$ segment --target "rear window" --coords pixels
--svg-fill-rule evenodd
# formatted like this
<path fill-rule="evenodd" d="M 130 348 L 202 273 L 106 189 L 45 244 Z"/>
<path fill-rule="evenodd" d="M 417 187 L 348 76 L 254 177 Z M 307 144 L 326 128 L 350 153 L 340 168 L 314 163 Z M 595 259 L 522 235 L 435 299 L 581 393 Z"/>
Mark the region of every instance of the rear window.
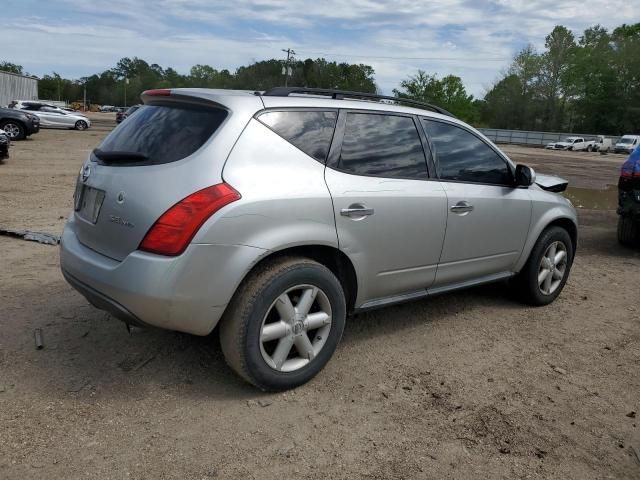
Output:
<path fill-rule="evenodd" d="M 97 149 L 102 152 L 120 152 L 140 154 L 146 156 L 146 161 L 134 163 L 149 165 L 169 163 L 182 159 L 192 154 L 204 144 L 218 128 L 226 117 L 227 112 L 219 109 L 184 106 L 143 105 L 129 118 L 110 133 Z"/>

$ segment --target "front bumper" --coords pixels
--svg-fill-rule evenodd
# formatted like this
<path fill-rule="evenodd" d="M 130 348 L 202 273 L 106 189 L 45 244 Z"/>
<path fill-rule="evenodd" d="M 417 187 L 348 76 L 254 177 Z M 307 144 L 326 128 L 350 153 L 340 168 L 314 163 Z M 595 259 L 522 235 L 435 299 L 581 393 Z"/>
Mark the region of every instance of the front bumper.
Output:
<path fill-rule="evenodd" d="M 120 262 L 105 256 L 81 244 L 74 231 L 74 221 L 72 217 L 65 226 L 60 245 L 60 261 L 63 274 L 69 283 L 94 305 L 131 324 L 142 324 L 199 335 L 208 335 L 218 322 L 243 277 L 266 251 L 248 246 L 191 244 L 179 257 L 165 257 L 138 251 L 133 252 Z"/>
<path fill-rule="evenodd" d="M 29 135 L 36 133 L 38 133 L 40 129 L 40 123 L 31 122 L 28 126 L 27 124 L 26 134 Z"/>

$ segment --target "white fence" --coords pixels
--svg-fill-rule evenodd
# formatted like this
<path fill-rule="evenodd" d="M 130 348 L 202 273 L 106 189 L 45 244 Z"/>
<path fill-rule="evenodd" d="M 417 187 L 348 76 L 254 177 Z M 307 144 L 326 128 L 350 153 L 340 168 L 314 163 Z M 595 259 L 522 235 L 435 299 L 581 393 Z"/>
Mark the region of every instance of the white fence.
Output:
<path fill-rule="evenodd" d="M 480 128 L 479 130 L 492 141 L 496 143 L 500 143 L 544 146 L 549 143 L 561 141 L 565 138 L 571 136 L 583 137 L 586 140 L 594 140 L 599 136 L 595 134 L 582 134 L 570 133 L 548 132 L 513 130 L 498 129 Z M 611 139 L 614 145 L 620 137 L 616 136 L 604 136 Z"/>
<path fill-rule="evenodd" d="M 0 107 L 6 107 L 12 100 L 37 100 L 38 96 L 38 79 L 24 76 L 2 71 L 0 71 Z"/>

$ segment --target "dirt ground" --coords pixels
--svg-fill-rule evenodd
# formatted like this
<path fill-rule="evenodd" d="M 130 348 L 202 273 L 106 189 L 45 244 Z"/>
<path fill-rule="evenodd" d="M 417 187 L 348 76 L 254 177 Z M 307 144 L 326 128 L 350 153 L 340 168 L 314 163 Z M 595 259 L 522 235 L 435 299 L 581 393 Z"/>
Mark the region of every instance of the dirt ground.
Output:
<path fill-rule="evenodd" d="M 617 245 L 613 209 L 581 210 L 578 253 L 568 285 L 556 303 L 544 308 L 525 308 L 506 295 L 502 285 L 479 288 L 360 315 L 348 323 L 343 342 L 327 367 L 311 383 L 286 394 L 262 394 L 240 380 L 226 367 L 215 335 L 203 339 L 166 331 L 134 329 L 129 335 L 122 323 L 93 308 L 64 282 L 59 270 L 57 248 L 0 236 L 0 479 L 179 479 L 244 478 L 356 479 L 531 478 L 577 479 L 640 478 L 640 307 L 638 300 L 640 253 Z M 111 128 L 112 115 L 94 114 L 100 121 L 87 132 L 46 130 L 12 146 L 11 157 L 0 164 L 0 226 L 59 233 L 70 210 L 74 180 L 85 156 Z M 622 157 L 504 147 L 514 160 L 532 165 L 539 172 L 561 174 L 579 189 L 603 189 L 616 181 Z M 42 329 L 45 349 L 35 350 L 33 334 L 35 328 Z"/>

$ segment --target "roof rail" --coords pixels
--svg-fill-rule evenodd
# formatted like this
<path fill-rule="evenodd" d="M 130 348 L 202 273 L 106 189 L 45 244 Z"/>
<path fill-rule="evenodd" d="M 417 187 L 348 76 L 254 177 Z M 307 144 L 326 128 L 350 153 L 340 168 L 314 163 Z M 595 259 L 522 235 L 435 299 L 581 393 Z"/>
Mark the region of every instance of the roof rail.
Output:
<path fill-rule="evenodd" d="M 391 101 L 433 111 L 437 113 L 455 118 L 453 114 L 437 106 L 427 103 L 405 98 L 380 95 L 376 94 L 361 92 L 331 89 L 312 88 L 300 87 L 274 87 L 261 94 L 264 96 L 269 96 L 286 97 L 292 94 L 305 94 L 325 96 L 329 96 L 334 99 L 344 99 L 348 98 L 370 100 L 384 100 Z"/>

